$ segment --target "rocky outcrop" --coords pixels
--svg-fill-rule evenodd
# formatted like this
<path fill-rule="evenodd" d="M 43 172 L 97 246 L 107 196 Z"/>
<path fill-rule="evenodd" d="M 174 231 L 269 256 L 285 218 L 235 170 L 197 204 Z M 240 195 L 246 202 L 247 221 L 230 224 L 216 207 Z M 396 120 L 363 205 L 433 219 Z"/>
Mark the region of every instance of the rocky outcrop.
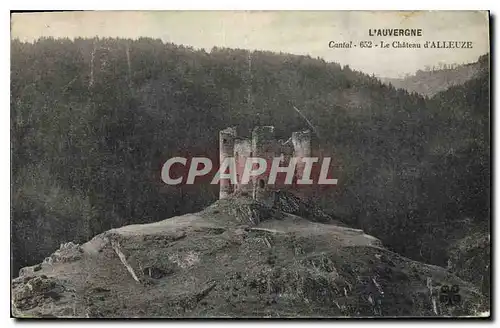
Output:
<path fill-rule="evenodd" d="M 272 208 L 240 195 L 220 200 L 199 213 L 185 215 L 150 224 L 128 226 L 104 232 L 83 245 L 65 245 L 54 258 L 34 267 L 24 268 L 13 282 L 13 314 L 17 317 L 45 316 L 95 318 L 96 317 L 335 317 L 358 316 L 444 316 L 477 315 L 488 311 L 486 299 L 476 288 L 441 268 L 413 261 L 385 249 L 378 239 L 359 230 L 343 226 L 320 211 L 304 204 L 292 195 L 280 194 Z M 458 286 L 460 302 L 449 302 L 439 297 L 442 286 Z"/>
<path fill-rule="evenodd" d="M 476 232 L 470 234 L 466 237 L 460 239 L 451 246 L 449 250 L 450 257 L 448 265 L 450 270 L 463 279 L 472 283 L 479 288 L 484 295 L 490 297 L 490 290 L 491 286 L 490 282 L 491 272 L 490 262 L 491 250 L 491 245 L 490 234 L 485 232 Z"/>

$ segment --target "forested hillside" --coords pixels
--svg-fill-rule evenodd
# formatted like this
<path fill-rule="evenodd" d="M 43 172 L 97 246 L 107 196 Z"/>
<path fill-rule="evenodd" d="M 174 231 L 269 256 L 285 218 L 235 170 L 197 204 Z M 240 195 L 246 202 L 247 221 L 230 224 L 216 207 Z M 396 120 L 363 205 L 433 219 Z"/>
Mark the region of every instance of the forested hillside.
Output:
<path fill-rule="evenodd" d="M 489 71 L 489 55 L 483 55 L 474 63 L 459 65 L 445 65 L 438 67 L 431 68 L 429 67 L 425 70 L 418 70 L 414 75 L 410 75 L 403 78 L 382 78 L 383 82 L 392 84 L 395 88 L 402 88 L 410 92 L 416 92 L 423 95 L 432 97 L 438 93 L 456 85 L 460 85 Z"/>
<path fill-rule="evenodd" d="M 32 44 L 12 40 L 11 65 L 12 223 L 14 276 L 20 266 L 36 263 L 55 250 L 61 242 L 87 240 L 97 233 L 126 224 L 152 222 L 175 215 L 200 210 L 218 198 L 218 186 L 205 185 L 170 187 L 161 182 L 160 170 L 167 158 L 179 155 L 215 155 L 218 150 L 218 131 L 232 124 L 245 131 L 256 125 L 274 125 L 279 135 L 284 137 L 307 126 L 292 108 L 297 106 L 319 130 L 321 151 L 335 159 L 335 177 L 340 181 L 336 188 L 320 194 L 317 200 L 332 215 L 379 238 L 391 249 L 411 258 L 446 266 L 448 247 L 472 232 L 488 233 L 489 221 L 490 165 L 489 146 L 489 77 L 487 71 L 463 85 L 452 87 L 430 99 L 385 85 L 379 80 L 341 65 L 309 57 L 258 51 L 214 48 L 209 52 L 143 38 L 138 40 L 112 39 L 42 39 Z"/>

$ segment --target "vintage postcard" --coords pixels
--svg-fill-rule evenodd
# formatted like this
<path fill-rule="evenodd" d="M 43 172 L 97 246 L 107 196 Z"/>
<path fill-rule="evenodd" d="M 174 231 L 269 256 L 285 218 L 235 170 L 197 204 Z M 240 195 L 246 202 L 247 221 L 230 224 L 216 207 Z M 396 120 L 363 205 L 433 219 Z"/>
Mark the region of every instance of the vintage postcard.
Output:
<path fill-rule="evenodd" d="M 11 316 L 17 318 L 409 318 L 491 318 L 491 241 L 490 16 L 488 11 L 71 11 L 61 12 L 11 13 Z"/>

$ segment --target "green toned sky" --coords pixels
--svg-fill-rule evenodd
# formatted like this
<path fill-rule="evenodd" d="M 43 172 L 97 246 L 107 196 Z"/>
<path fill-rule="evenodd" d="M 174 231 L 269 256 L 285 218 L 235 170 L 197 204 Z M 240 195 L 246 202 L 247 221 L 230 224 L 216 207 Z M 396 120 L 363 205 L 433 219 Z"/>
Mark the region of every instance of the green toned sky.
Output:
<path fill-rule="evenodd" d="M 414 72 L 428 65 L 463 63 L 475 61 L 480 55 L 489 52 L 489 27 L 487 12 L 461 12 L 439 11 L 422 12 L 316 11 L 262 11 L 258 12 L 206 11 L 90 11 L 84 12 L 36 13 L 12 14 L 11 36 L 27 42 L 43 36 L 64 37 L 124 37 L 135 38 L 143 36 L 157 38 L 166 41 L 210 50 L 213 46 L 278 51 L 299 54 L 306 54 L 347 65 L 370 74 L 386 77 L 395 77 Z M 473 41 L 473 49 L 359 49 L 329 49 L 328 44 L 331 40 L 341 42 L 370 40 L 374 42 L 400 40 L 416 42 L 446 40 Z M 422 37 L 368 37 L 368 29 L 381 29 L 385 28 L 420 28 L 424 31 Z"/>

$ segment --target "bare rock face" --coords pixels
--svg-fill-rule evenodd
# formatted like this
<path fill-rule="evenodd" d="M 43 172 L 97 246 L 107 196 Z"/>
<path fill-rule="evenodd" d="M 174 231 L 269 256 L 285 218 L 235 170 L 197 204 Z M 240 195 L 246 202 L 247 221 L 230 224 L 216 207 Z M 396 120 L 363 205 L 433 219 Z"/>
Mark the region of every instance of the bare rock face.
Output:
<path fill-rule="evenodd" d="M 361 231 L 340 225 L 318 210 L 287 194 L 279 194 L 273 207 L 265 206 L 246 197 L 236 196 L 218 201 L 201 212 L 172 218 L 152 224 L 133 225 L 111 230 L 97 236 L 83 245 L 65 245 L 54 258 L 36 266 L 22 269 L 19 277 L 13 280 L 13 314 L 17 317 L 47 316 L 92 318 L 102 317 L 319 317 L 374 316 L 452 316 L 479 315 L 489 310 L 485 297 L 470 284 L 449 273 L 443 268 L 424 264 L 407 259 L 385 249 L 379 240 Z M 444 302 L 440 294 L 443 286 L 454 286 L 460 296 L 460 302 Z"/>

